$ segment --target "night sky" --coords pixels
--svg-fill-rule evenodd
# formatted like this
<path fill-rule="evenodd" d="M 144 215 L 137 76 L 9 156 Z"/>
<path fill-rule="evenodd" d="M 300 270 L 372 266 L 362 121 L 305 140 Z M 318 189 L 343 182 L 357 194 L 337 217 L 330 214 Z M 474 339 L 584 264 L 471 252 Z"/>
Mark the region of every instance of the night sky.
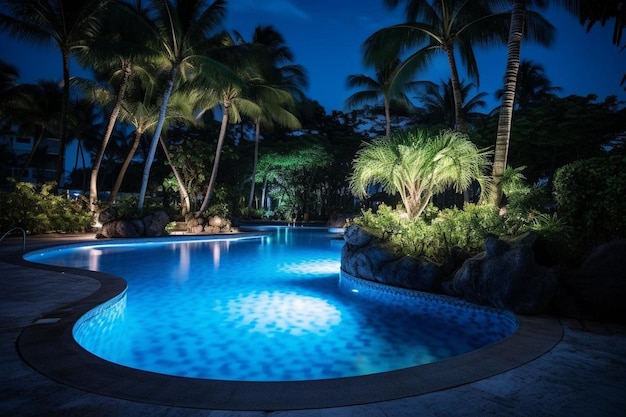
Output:
<path fill-rule="evenodd" d="M 346 77 L 350 74 L 374 75 L 373 70 L 363 67 L 361 45 L 366 38 L 379 29 L 402 21 L 402 5 L 395 10 L 386 9 L 382 0 L 342 0 L 338 1 L 320 0 L 233 0 L 228 3 L 228 15 L 226 29 L 239 31 L 246 39 L 250 39 L 256 25 L 273 25 L 283 36 L 295 55 L 295 62 L 304 66 L 309 76 L 308 97 L 318 101 L 329 113 L 333 110 L 344 110 L 344 99 L 357 90 L 347 90 L 345 86 Z M 563 87 L 560 96 L 598 94 L 600 101 L 609 95 L 616 95 L 626 102 L 626 93 L 619 84 L 626 70 L 626 51 L 620 52 L 611 42 L 612 21 L 605 28 L 597 25 L 588 34 L 576 18 L 558 9 L 548 9 L 544 15 L 557 29 L 556 43 L 549 49 L 527 43 L 522 45 L 522 59 L 529 59 L 544 66 L 547 76 L 554 86 Z M 52 46 L 32 46 L 2 33 L 0 37 L 0 59 L 16 66 L 20 70 L 20 83 L 32 83 L 42 79 L 59 81 L 62 72 L 60 53 Z M 488 112 L 498 105 L 493 96 L 494 90 L 501 88 L 506 59 L 506 47 L 476 49 L 481 80 L 478 92 L 488 92 L 488 107 L 482 110 Z M 449 78 L 449 69 L 443 55 L 429 71 L 417 74 L 416 79 L 439 83 Z M 86 76 L 74 63 L 71 69 L 72 75 Z M 460 78 L 470 81 L 461 67 Z"/>

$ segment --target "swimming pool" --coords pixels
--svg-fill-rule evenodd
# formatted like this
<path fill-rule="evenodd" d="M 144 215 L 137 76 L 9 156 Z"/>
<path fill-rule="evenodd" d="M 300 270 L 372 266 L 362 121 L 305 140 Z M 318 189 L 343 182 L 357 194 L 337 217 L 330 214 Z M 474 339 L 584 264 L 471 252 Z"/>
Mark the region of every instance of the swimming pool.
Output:
<path fill-rule="evenodd" d="M 86 349 L 104 359 L 133 368 L 183 377 L 240 381 L 296 381 L 347 377 L 372 374 L 430 363 L 478 349 L 503 339 L 515 330 L 516 322 L 512 315 L 439 297 L 417 295 L 413 292 L 384 288 L 339 274 L 341 242 L 324 229 L 274 228 L 262 236 L 231 239 L 170 239 L 124 244 L 98 242 L 89 246 L 58 248 L 31 253 L 25 259 L 35 262 L 96 270 L 124 277 L 128 282 L 128 292 L 83 316 L 74 326 L 74 337 Z"/>

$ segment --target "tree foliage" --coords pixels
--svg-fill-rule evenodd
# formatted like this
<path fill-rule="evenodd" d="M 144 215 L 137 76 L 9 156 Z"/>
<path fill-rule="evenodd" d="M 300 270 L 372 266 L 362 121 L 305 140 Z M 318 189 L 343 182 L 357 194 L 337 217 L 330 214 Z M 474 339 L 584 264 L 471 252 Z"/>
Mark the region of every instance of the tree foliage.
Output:
<path fill-rule="evenodd" d="M 464 191 L 476 180 L 482 183 L 484 191 L 487 180 L 483 173 L 487 166 L 488 151 L 479 149 L 463 134 L 449 130 L 442 131 L 438 134 L 431 136 L 428 132 L 418 130 L 414 131 L 397 132 L 389 138 L 379 138 L 370 143 L 364 143 L 353 162 L 353 172 L 350 178 L 350 187 L 355 196 L 363 198 L 368 196 L 368 186 L 379 184 L 384 192 L 399 194 L 409 219 L 413 219 L 421 214 L 435 193 L 443 192 L 448 188 L 453 188 L 458 192 Z"/>
<path fill-rule="evenodd" d="M 612 239 L 626 237 L 626 157 L 618 155 L 607 157 L 601 157 L 579 160 L 560 168 L 557 172 L 554 183 L 558 211 L 562 219 L 577 230 L 580 238 L 589 245 L 606 242 Z"/>

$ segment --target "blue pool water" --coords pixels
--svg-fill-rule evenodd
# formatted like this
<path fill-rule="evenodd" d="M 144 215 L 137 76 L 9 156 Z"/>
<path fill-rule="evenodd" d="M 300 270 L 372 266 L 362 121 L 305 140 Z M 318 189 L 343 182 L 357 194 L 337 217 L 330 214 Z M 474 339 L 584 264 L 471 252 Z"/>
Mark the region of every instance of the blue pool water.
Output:
<path fill-rule="evenodd" d="M 73 336 L 82 347 L 103 359 L 137 369 L 178 376 L 211 379 L 251 381 L 290 381 L 350 377 L 400 369 L 429 363 L 465 353 L 499 341 L 516 330 L 514 315 L 443 298 L 394 289 L 340 275 L 340 256 L 342 241 L 324 229 L 292 228 L 270 228 L 266 235 L 243 238 L 188 240 L 170 239 L 126 244 L 98 242 L 92 245 L 58 248 L 30 253 L 25 258 L 35 262 L 101 271 L 123 277 L 128 283 L 127 293 L 93 310 L 76 323 Z"/>

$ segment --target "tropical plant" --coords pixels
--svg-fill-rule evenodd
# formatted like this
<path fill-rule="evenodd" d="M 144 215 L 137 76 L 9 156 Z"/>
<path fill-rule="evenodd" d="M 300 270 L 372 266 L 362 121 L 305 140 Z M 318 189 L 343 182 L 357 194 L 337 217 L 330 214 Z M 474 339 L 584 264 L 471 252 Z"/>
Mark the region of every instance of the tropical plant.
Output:
<path fill-rule="evenodd" d="M 365 59 L 367 63 L 386 62 L 409 51 L 409 55 L 403 62 L 403 67 L 396 72 L 401 75 L 406 71 L 413 73 L 429 64 L 436 53 L 444 52 L 448 61 L 455 105 L 455 129 L 467 133 L 467 127 L 461 112 L 463 101 L 456 57 L 458 53 L 466 67 L 469 76 L 478 83 L 479 79 L 478 69 L 473 49 L 474 45 L 505 41 L 508 24 L 508 14 L 493 12 L 491 6 L 499 3 L 498 1 L 480 0 L 471 1 L 439 0 L 428 1 L 422 0 L 406 0 L 405 16 L 406 22 L 381 29 L 369 37 L 365 42 Z M 384 0 L 389 7 L 396 7 L 402 0 Z"/>
<path fill-rule="evenodd" d="M 397 71 L 401 68 L 402 64 L 400 60 L 396 58 L 389 62 L 384 64 L 377 64 L 375 67 L 375 79 L 365 74 L 357 74 L 349 75 L 346 83 L 349 88 L 365 88 L 353 94 L 347 98 L 345 103 L 347 108 L 354 108 L 369 103 L 377 104 L 382 101 L 386 121 L 385 136 L 389 137 L 391 129 L 391 116 L 390 109 L 392 104 L 396 107 L 409 110 L 413 106 L 405 91 L 415 88 L 419 85 L 426 85 L 425 82 L 408 81 L 402 82 L 396 81 Z"/>
<path fill-rule="evenodd" d="M 153 40 L 148 46 L 152 47 L 151 55 L 156 56 L 155 61 L 163 64 L 163 69 L 168 75 L 160 102 L 159 117 L 153 135 L 145 162 L 138 202 L 138 208 L 143 207 L 152 165 L 165 120 L 169 101 L 179 77 L 183 79 L 188 79 L 201 76 L 203 74 L 213 74 L 217 73 L 231 77 L 231 72 L 227 67 L 210 57 L 209 52 L 218 46 L 216 37 L 220 32 L 226 9 L 224 0 L 214 0 L 207 8 L 204 0 L 180 0 L 175 2 L 171 0 L 155 0 L 152 4 L 152 8 L 149 14 L 151 18 L 146 28 L 150 33 Z"/>
<path fill-rule="evenodd" d="M 98 176 L 103 158 L 121 111 L 126 92 L 131 85 L 131 76 L 138 74 L 144 83 L 152 82 L 150 72 L 144 70 L 144 63 L 146 58 L 147 50 L 143 45 L 148 41 L 140 23 L 142 18 L 141 1 L 132 5 L 116 1 L 107 13 L 107 18 L 102 20 L 99 30 L 93 34 L 93 38 L 86 47 L 79 50 L 77 57 L 80 63 L 93 69 L 97 80 L 106 80 L 106 87 L 84 80 L 80 80 L 79 84 L 84 86 L 93 100 L 105 108 L 109 113 L 108 121 L 98 150 L 91 164 L 91 171 L 89 193 L 90 209 L 95 212 L 98 199 Z"/>
<path fill-rule="evenodd" d="M 221 156 L 229 120 L 235 123 L 241 121 L 240 111 L 249 115 L 260 114 L 262 110 L 257 105 L 241 96 L 242 91 L 241 87 L 232 84 L 224 87 L 221 91 L 222 102 L 221 107 L 222 112 L 220 129 L 211 171 L 203 202 L 197 213 L 199 215 L 207 209 L 211 201 L 212 196 L 215 189 Z"/>
<path fill-rule="evenodd" d="M 302 66 L 292 63 L 294 57 L 292 52 L 285 44 L 284 38 L 272 26 L 257 26 L 253 34 L 252 47 L 262 48 L 267 55 L 267 59 L 259 59 L 256 63 L 259 67 L 260 77 L 249 80 L 247 91 L 248 98 L 260 107 L 261 113 L 253 120 L 255 128 L 254 137 L 254 155 L 250 190 L 247 209 L 251 210 L 255 189 L 255 180 L 258 163 L 260 135 L 261 127 L 268 128 L 278 125 L 294 129 L 299 129 L 301 125 L 297 117 L 292 113 L 298 99 L 304 97 L 301 89 L 307 86 L 306 74 Z M 237 33 L 240 39 L 239 44 L 246 44 Z"/>
<path fill-rule="evenodd" d="M 364 211 L 361 216 L 354 219 L 355 223 L 371 234 L 386 242 L 390 250 L 402 256 L 409 256 L 443 265 L 455 250 L 460 250 L 467 256 L 475 256 L 484 250 L 485 237 L 505 234 L 504 222 L 493 206 L 468 204 L 462 210 L 455 208 L 439 211 L 431 205 L 428 210 L 431 214 L 427 219 L 423 216 L 408 222 L 402 218 L 400 213 L 385 204 L 379 206 L 375 213 L 371 210 Z"/>
<path fill-rule="evenodd" d="M 54 182 L 37 185 L 30 183 L 13 181 L 13 191 L 5 192 L 0 192 L 0 230 L 7 230 L 12 227 L 21 227 L 29 233 L 36 234 L 52 232 L 84 232 L 91 226 L 93 218 L 85 208 L 82 201 L 69 199 L 64 196 L 55 195 L 56 186 Z"/>
<path fill-rule="evenodd" d="M 291 219 L 300 211 L 305 215 L 321 213 L 323 208 L 322 194 L 324 189 L 327 185 L 326 171 L 332 163 L 331 153 L 327 142 L 315 136 L 305 136 L 297 139 L 291 138 L 287 147 L 283 142 L 274 145 L 274 149 L 269 151 L 262 155 L 259 161 L 258 179 L 263 182 L 261 200 L 265 204 L 266 196 L 271 197 L 274 202 L 275 212 L 285 219 Z"/>
<path fill-rule="evenodd" d="M 112 0 L 88 0 L 77 2 L 70 0 L 1 0 L 0 5 L 0 27 L 7 29 L 9 33 L 19 38 L 43 44 L 53 42 L 59 48 L 62 58 L 62 79 L 63 97 L 60 111 L 61 117 L 58 130 L 59 148 L 57 163 L 56 183 L 62 185 L 65 169 L 65 150 L 67 137 L 68 111 L 70 96 L 70 54 L 81 48 L 85 47 L 87 41 L 98 27 L 99 21 Z"/>
<path fill-rule="evenodd" d="M 490 153 L 486 150 L 480 150 L 462 133 L 449 130 L 442 131 L 433 136 L 423 130 L 398 132 L 389 138 L 379 138 L 370 143 L 364 143 L 353 162 L 353 172 L 350 178 L 350 188 L 354 195 L 360 198 L 368 197 L 367 186 L 379 184 L 384 192 L 399 194 L 409 219 L 413 219 L 419 216 L 428 204 L 435 193 L 443 192 L 449 187 L 461 192 L 469 187 L 475 179 L 479 182 L 483 191 L 487 189 L 487 181 L 483 171 L 488 166 L 487 158 Z"/>

